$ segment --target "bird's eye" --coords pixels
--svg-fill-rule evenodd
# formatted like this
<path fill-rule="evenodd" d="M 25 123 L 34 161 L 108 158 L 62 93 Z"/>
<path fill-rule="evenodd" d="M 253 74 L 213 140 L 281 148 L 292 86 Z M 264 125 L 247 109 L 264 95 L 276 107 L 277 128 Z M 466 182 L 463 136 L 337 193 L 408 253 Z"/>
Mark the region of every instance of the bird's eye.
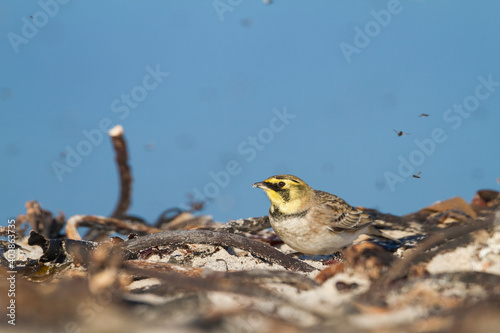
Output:
<path fill-rule="evenodd" d="M 278 187 L 282 188 L 283 187 L 285 186 L 285 182 L 281 181 L 278 183 Z"/>

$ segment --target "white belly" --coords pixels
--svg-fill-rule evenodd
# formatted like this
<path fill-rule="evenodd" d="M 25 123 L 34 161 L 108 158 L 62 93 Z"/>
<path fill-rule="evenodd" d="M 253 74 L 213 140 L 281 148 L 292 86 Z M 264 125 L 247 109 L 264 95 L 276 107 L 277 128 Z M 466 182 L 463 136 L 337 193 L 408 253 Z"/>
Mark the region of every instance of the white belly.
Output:
<path fill-rule="evenodd" d="M 324 255 L 333 253 L 352 243 L 364 230 L 353 232 L 333 232 L 326 228 L 326 226 L 311 227 L 307 220 L 299 218 L 290 219 L 285 221 L 281 220 L 277 220 L 270 217 L 271 225 L 278 236 L 290 247 L 302 253 L 314 255 Z"/>

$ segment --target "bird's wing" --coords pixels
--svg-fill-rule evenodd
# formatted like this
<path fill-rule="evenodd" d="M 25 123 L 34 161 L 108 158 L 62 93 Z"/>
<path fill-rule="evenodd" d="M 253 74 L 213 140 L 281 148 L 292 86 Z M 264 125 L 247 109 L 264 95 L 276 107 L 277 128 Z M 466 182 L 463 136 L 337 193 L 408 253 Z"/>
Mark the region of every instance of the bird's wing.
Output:
<path fill-rule="evenodd" d="M 340 231 L 356 231 L 370 224 L 374 219 L 372 215 L 366 213 L 361 210 L 351 206 L 341 198 L 326 192 L 320 191 L 315 191 L 318 198 L 318 202 L 322 202 L 321 206 L 312 211 L 312 218 L 318 221 L 324 221 L 328 229 L 335 232 Z"/>

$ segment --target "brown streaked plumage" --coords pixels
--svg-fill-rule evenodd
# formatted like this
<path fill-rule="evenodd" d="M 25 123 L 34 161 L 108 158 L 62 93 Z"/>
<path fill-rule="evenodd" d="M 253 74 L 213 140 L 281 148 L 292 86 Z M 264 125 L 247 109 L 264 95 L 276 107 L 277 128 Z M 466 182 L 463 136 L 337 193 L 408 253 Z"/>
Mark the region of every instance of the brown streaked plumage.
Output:
<path fill-rule="evenodd" d="M 277 235 L 288 245 L 298 251 L 308 254 L 331 254 L 350 244 L 361 234 L 368 234 L 380 238 L 390 238 L 371 226 L 373 216 L 351 206 L 341 198 L 329 193 L 313 189 L 301 179 L 292 175 L 278 175 L 269 178 L 262 182 L 253 183 L 253 187 L 261 188 L 266 192 L 271 202 L 269 213 L 270 222 Z"/>

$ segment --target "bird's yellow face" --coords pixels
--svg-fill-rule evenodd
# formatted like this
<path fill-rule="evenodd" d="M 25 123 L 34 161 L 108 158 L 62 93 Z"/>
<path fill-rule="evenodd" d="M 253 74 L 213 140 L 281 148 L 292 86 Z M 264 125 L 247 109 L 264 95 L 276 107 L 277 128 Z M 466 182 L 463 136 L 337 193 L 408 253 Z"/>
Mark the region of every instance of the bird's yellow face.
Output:
<path fill-rule="evenodd" d="M 298 177 L 291 175 L 276 175 L 278 176 L 273 176 L 261 182 L 254 183 L 252 187 L 257 187 L 265 191 L 271 202 L 271 212 L 278 210 L 284 214 L 294 214 L 300 212 L 304 206 L 309 202 L 310 195 L 313 191 L 311 187 Z"/>

